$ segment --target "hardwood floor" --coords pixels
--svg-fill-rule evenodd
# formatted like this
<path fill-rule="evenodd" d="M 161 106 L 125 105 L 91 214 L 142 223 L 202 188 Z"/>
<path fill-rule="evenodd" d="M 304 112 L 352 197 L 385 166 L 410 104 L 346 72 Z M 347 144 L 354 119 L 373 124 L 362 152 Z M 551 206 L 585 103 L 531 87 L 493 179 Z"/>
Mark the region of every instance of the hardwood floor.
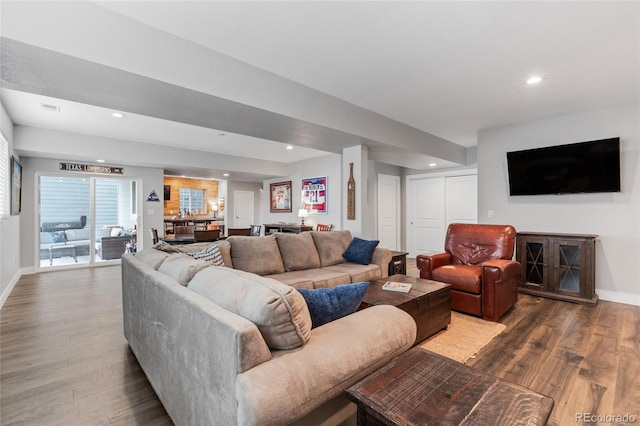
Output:
<path fill-rule="evenodd" d="M 91 269 L 50 272 L 22 277 L 0 312 L 0 421 L 2 425 L 171 425 L 172 423 L 139 366 L 123 335 L 121 300 L 120 266 L 111 266 Z"/>
<path fill-rule="evenodd" d="M 100 268 L 50 272 L 22 277 L 0 312 L 0 424 L 5 425 L 167 425 L 172 424 L 124 339 L 122 326 L 120 266 L 109 266 Z M 508 328 L 467 364 L 553 397 L 555 404 L 550 423 L 556 425 L 576 424 L 576 413 L 640 416 L 640 307 L 601 301 L 594 307 L 522 295 L 516 307 L 501 320 Z M 414 259 L 408 259 L 408 275 L 417 275 Z"/>
<path fill-rule="evenodd" d="M 636 422 L 640 422 L 640 307 L 604 301 L 600 302 L 594 307 L 524 295 L 520 295 L 517 305 L 499 321 L 507 326 L 505 331 L 479 352 L 476 358 L 469 360 L 467 364 L 482 371 L 505 379 L 552 397 L 555 402 L 549 425 L 566 425 L 579 423 L 576 417 L 580 412 L 592 415 L 635 415 Z M 414 259 L 407 259 L 407 275 L 419 276 Z M 624 422 L 603 422 L 599 424 L 621 424 Z"/>

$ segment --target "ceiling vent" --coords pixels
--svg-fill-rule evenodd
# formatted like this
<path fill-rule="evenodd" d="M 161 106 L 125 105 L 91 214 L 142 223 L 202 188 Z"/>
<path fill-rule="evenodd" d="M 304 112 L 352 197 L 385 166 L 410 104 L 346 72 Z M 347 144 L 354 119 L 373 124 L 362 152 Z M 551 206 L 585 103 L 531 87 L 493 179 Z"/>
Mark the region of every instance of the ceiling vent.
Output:
<path fill-rule="evenodd" d="M 56 105 L 41 103 L 41 109 L 45 111 L 54 112 L 60 112 L 60 106 Z"/>

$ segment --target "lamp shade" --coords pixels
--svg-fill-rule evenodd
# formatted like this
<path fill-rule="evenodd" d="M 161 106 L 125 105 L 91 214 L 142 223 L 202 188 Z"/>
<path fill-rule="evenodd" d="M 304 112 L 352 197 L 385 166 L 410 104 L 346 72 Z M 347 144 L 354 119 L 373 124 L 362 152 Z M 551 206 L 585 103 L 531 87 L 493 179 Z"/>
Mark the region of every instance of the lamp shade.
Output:
<path fill-rule="evenodd" d="M 308 211 L 305 209 L 300 209 L 298 213 L 298 217 L 303 218 L 309 217 L 308 216 Z"/>

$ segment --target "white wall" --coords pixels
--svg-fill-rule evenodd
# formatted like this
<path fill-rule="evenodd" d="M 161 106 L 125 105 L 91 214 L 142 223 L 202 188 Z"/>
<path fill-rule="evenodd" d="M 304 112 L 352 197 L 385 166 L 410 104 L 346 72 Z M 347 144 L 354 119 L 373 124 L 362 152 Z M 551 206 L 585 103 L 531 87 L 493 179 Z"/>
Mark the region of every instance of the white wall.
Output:
<path fill-rule="evenodd" d="M 3 305 L 12 289 L 15 285 L 20 277 L 20 231 L 21 215 L 15 215 L 0 219 L 0 307 Z M 0 127 L 8 141 L 9 150 L 8 154 L 10 159 L 13 154 L 13 124 L 6 111 L 3 105 L 0 104 Z M 6 201 L 8 204 L 10 199 L 7 195 Z"/>
<path fill-rule="evenodd" d="M 599 235 L 596 247 L 596 291 L 601 299 L 640 305 L 640 261 L 640 174 L 638 170 L 640 145 L 640 104 L 635 103 L 547 118 L 503 127 L 484 130 L 479 133 L 478 154 L 478 185 L 479 213 L 478 218 L 480 223 L 510 223 L 520 231 L 595 234 Z M 613 193 L 510 197 L 508 190 L 506 152 L 517 150 L 608 138 L 621 137 L 621 193 Z M 488 210 L 493 210 L 494 217 L 488 218 Z"/>
<path fill-rule="evenodd" d="M 341 168 L 341 154 L 330 154 L 319 158 L 289 164 L 289 176 L 281 178 L 263 181 L 263 200 L 261 204 L 261 213 L 262 223 L 276 223 L 281 222 L 298 223 L 302 220 L 296 215 L 301 206 L 302 194 L 302 179 L 323 176 L 327 176 L 327 214 L 312 214 L 305 220 L 305 224 L 314 226 L 319 223 L 332 224 L 335 229 L 341 229 L 342 199 L 342 181 L 346 182 L 346 178 L 343 179 Z M 271 183 L 279 182 L 292 180 L 292 213 L 271 213 L 269 193 Z"/>
<path fill-rule="evenodd" d="M 48 159 L 28 157 L 23 157 L 23 209 L 20 227 L 21 245 L 20 252 L 21 264 L 22 268 L 35 268 L 36 264 L 37 225 L 37 207 L 36 198 L 38 194 L 36 176 L 37 172 L 59 173 L 59 162 L 68 160 L 64 158 L 56 159 Z M 139 226 L 139 240 L 142 244 L 142 248 L 151 247 L 152 243 L 148 229 L 152 227 L 163 230 L 163 202 L 147 202 L 147 197 L 153 189 L 158 195 L 163 193 L 163 169 L 124 166 L 124 177 L 138 180 L 138 195 L 140 209 L 137 213 L 140 217 Z M 113 166 L 118 166 L 118 164 L 106 164 Z M 89 140 L 92 136 L 86 136 Z"/>

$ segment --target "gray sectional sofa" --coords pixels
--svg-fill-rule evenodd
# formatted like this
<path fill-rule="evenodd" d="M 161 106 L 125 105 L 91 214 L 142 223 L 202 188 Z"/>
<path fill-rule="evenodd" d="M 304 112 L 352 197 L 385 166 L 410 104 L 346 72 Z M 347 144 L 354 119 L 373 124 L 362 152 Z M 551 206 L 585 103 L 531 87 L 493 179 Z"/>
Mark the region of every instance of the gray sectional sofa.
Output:
<path fill-rule="evenodd" d="M 175 425 L 335 425 L 355 422 L 355 406 L 343 395 L 346 389 L 412 346 L 416 332 L 415 322 L 408 314 L 392 306 L 378 306 L 359 311 L 312 329 L 310 315 L 305 300 L 295 288 L 275 279 L 277 277 L 303 287 L 325 287 L 358 280 L 366 276 L 381 276 L 388 266 L 374 263 L 370 268 L 342 261 L 329 265 L 330 254 L 339 251 L 345 235 L 319 236 L 320 248 L 305 255 L 285 249 L 285 242 L 310 247 L 307 237 L 292 240 L 278 237 L 239 237 L 253 240 L 253 244 L 235 237 L 217 243 L 226 266 L 214 266 L 181 253 L 150 249 L 122 256 L 124 332 L 131 348 Z M 281 261 L 263 251 L 261 256 L 256 250 L 264 244 L 272 249 L 275 241 Z M 241 251 L 254 261 L 254 267 L 265 276 L 241 270 L 250 266 L 242 261 Z M 181 247 L 182 252 L 201 250 L 211 242 Z M 313 268 L 302 269 L 304 257 L 313 257 Z M 381 248 L 374 257 L 387 259 Z M 156 248 L 176 251 L 161 244 Z"/>
<path fill-rule="evenodd" d="M 353 239 L 349 230 L 344 231 L 289 233 L 279 233 L 261 237 L 233 236 L 217 243 L 220 249 L 225 266 L 268 277 L 297 288 L 309 288 L 332 287 L 337 285 L 383 278 L 388 276 L 388 268 L 392 255 L 390 250 L 377 246 L 373 252 L 370 264 L 364 265 L 347 261 L 343 255 Z M 211 243 L 203 243 L 180 246 L 173 246 L 161 242 L 154 247 L 160 250 L 170 252 L 189 252 L 200 251 Z"/>

